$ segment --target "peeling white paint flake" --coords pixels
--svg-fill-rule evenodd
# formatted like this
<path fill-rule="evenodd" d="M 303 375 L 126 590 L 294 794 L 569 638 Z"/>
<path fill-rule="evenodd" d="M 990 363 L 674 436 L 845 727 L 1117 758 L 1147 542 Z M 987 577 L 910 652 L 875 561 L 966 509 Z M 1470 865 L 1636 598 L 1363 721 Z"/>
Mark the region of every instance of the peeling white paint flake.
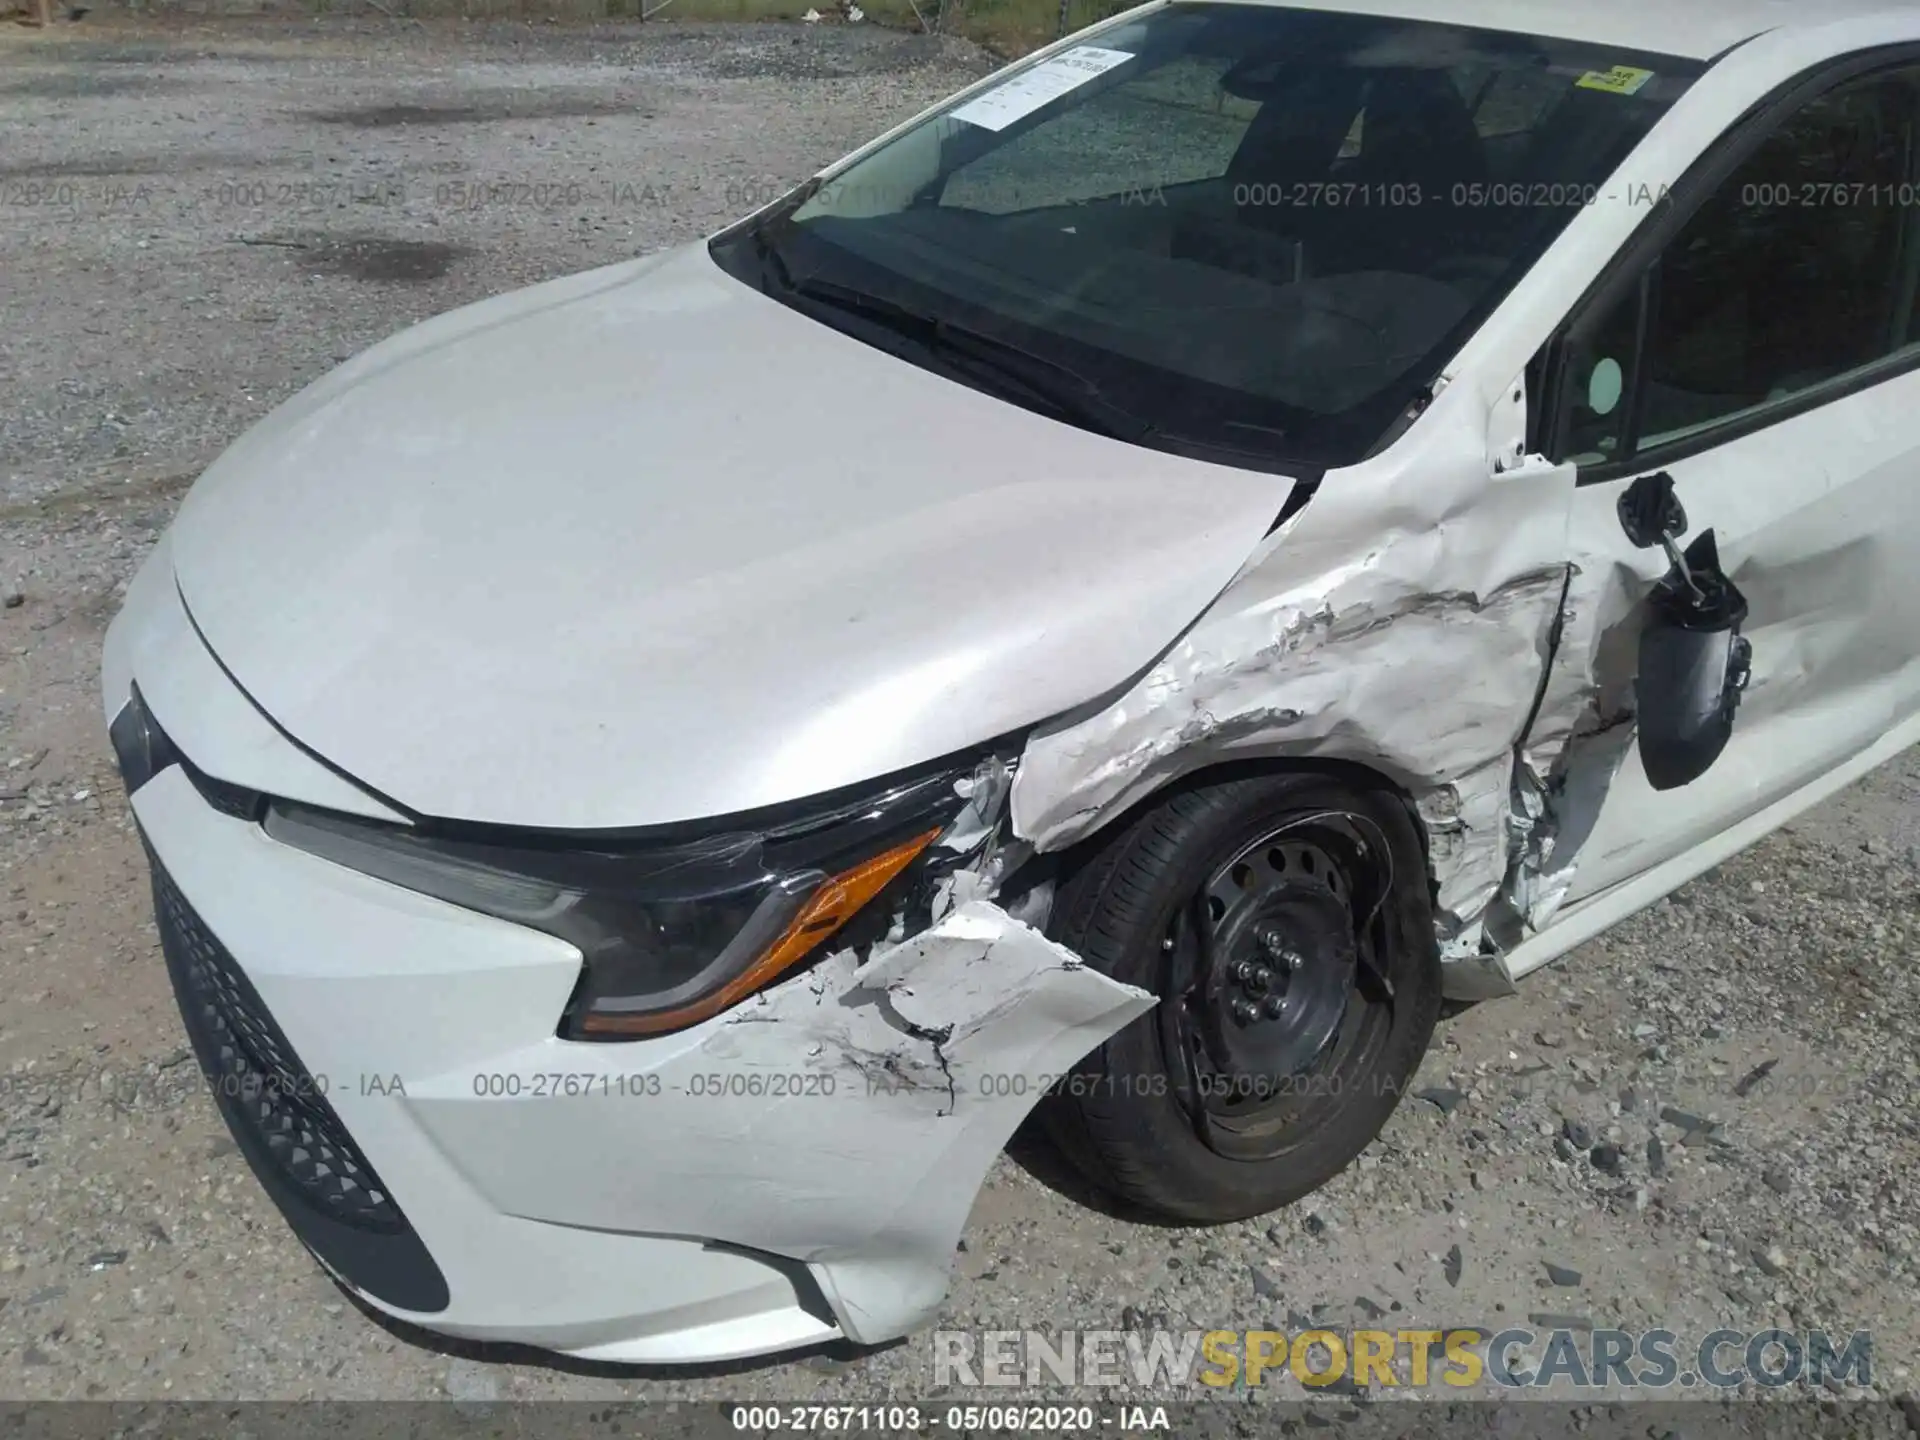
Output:
<path fill-rule="evenodd" d="M 1445 934 L 1444 917 L 1451 917 L 1457 926 L 1473 927 L 1494 897 L 1507 870 L 1510 844 L 1512 755 L 1505 752 L 1480 767 L 1418 794 L 1415 805 L 1427 830 L 1438 906 L 1443 915 L 1443 941 L 1458 938 Z"/>
<path fill-rule="evenodd" d="M 938 879 L 930 907 L 932 921 L 938 922 L 962 904 L 997 899 L 1002 881 L 1032 855 L 1032 847 L 1007 835 L 1005 822 L 1014 766 L 1003 757 L 995 756 L 982 760 L 973 774 L 955 783 L 956 790 L 968 803 L 933 847 L 965 857 L 967 863 Z M 1036 911 L 1029 902 L 1015 905 L 1023 922 L 1044 925 L 1046 908 Z"/>
<path fill-rule="evenodd" d="M 1568 577 L 1566 527 L 1572 473 L 1529 465 L 1489 473 L 1490 415 L 1512 427 L 1513 393 L 1483 396 L 1458 383 L 1445 387 L 1419 422 L 1421 444 L 1396 446 L 1373 462 L 1325 475 L 1311 501 L 1268 539 L 1209 611 L 1132 687 L 1097 712 L 1034 734 L 1019 762 L 1010 799 L 1014 833 L 1044 852 L 1068 847 L 1171 779 L 1228 759 L 1283 757 L 1333 759 L 1367 765 L 1411 794 L 1430 835 L 1441 941 L 1450 960 L 1479 955 L 1484 920 L 1507 880 L 1514 849 L 1515 757 L 1549 674 Z"/>
<path fill-rule="evenodd" d="M 982 761 L 973 774 L 956 782 L 955 791 L 969 802 L 937 841 L 938 848 L 962 854 L 972 851 L 990 836 L 1004 815 L 1006 801 L 1011 782 L 1011 766 L 1005 759 L 995 756 Z"/>
<path fill-rule="evenodd" d="M 989 903 L 973 900 L 914 937 L 877 951 L 862 965 L 847 951 L 815 970 L 814 1001 L 836 1001 L 828 1016 L 784 986 L 767 993 L 768 1002 L 739 1016 L 740 1023 L 799 1022 L 813 1035 L 808 1052 L 845 1066 L 883 1088 L 946 1090 L 949 1102 L 938 1113 L 954 1113 L 951 1066 L 1006 1059 L 1001 1023 L 1018 1013 L 1017 1028 L 1043 1038 L 1046 1031 L 1080 1026 L 1127 1007 L 1126 1019 L 1152 1004 L 1152 996 L 1090 971 L 1077 956 Z M 877 1056 L 886 1062 L 876 1071 L 869 1062 Z"/>
<path fill-rule="evenodd" d="M 1006 1062 L 1008 1046 L 1027 1051 L 1061 1030 L 1079 1032 L 1124 1010 L 1126 1020 L 1152 1006 L 1155 997 L 1089 970 L 1078 956 L 988 903 L 971 902 L 959 907 L 942 923 L 874 957 L 853 976 L 857 989 L 880 993 L 882 1012 L 905 1034 L 928 1042 L 951 1081 L 971 1069 Z"/>

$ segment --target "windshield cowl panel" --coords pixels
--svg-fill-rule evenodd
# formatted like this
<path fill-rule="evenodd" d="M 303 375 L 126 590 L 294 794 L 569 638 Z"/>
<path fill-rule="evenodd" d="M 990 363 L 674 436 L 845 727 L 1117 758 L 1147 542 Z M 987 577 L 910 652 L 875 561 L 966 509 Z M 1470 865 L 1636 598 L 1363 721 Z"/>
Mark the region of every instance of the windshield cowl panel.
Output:
<path fill-rule="evenodd" d="M 1457 350 L 1704 68 L 1698 62 L 1502 32 L 1270 6 L 1194 3 L 1153 11 L 1022 67 L 712 242 L 715 259 L 734 276 L 863 340 L 1063 421 L 1149 445 L 1300 474 L 1359 462 L 1394 431 Z"/>

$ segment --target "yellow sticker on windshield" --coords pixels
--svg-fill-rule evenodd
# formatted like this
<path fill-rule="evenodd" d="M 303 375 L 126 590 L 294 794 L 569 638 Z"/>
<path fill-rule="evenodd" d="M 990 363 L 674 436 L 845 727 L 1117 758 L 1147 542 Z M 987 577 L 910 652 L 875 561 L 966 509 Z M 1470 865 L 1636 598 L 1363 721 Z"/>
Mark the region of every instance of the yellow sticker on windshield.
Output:
<path fill-rule="evenodd" d="M 1607 71 L 1586 72 L 1576 83 L 1577 87 L 1599 90 L 1622 95 L 1634 95 L 1656 75 L 1654 71 L 1624 66 L 1617 66 Z"/>

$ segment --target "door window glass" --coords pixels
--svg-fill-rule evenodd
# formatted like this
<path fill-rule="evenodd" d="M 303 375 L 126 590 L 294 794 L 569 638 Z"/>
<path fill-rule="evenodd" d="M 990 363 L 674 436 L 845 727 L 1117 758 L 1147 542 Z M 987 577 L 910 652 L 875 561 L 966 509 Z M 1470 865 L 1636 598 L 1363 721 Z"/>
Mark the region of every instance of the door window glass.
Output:
<path fill-rule="evenodd" d="M 1780 127 L 1698 210 L 1637 288 L 1593 329 L 1571 371 L 1570 456 L 1591 464 L 1624 456 L 1623 440 L 1635 418 L 1636 452 L 1646 451 L 1826 384 L 1902 350 L 1913 334 L 1916 192 L 1911 173 L 1915 93 L 1910 72 L 1856 82 L 1815 100 Z M 1645 304 L 1645 354 L 1635 355 Z"/>

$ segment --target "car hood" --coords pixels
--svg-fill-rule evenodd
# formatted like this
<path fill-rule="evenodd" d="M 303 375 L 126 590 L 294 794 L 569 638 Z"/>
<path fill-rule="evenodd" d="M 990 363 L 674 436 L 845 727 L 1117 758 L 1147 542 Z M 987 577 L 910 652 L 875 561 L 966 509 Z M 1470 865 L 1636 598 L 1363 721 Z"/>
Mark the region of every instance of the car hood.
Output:
<path fill-rule="evenodd" d="M 179 589 L 206 643 L 241 687 L 294 739 L 383 796 L 423 815 L 543 828 L 627 828 L 724 815 L 851 785 L 983 742 L 1095 698 L 1146 666 L 1222 590 L 1278 515 L 1292 482 L 1132 447 L 1006 404 L 849 338 L 726 276 L 698 245 L 498 297 L 400 333 L 322 380 L 262 421 L 207 470 L 184 503 L 172 538 Z"/>

